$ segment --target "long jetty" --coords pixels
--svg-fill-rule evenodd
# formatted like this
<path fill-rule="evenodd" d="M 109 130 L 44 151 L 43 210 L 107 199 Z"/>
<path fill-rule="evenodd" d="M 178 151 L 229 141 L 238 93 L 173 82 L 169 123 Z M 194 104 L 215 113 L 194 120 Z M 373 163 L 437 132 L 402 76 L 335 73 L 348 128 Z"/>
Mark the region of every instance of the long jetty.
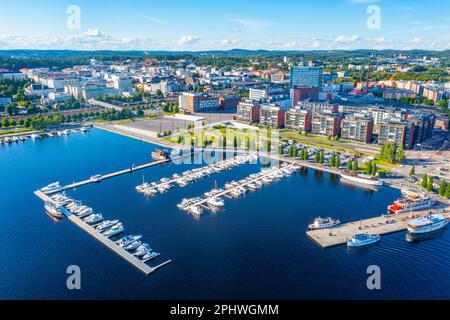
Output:
<path fill-rule="evenodd" d="M 194 152 L 183 155 L 177 157 L 159 160 L 144 164 L 130 167 L 130 168 L 103 175 L 95 178 L 92 178 L 78 182 L 75 182 L 46 193 L 48 194 L 54 194 L 86 185 L 96 183 L 122 175 L 130 173 L 152 167 L 165 164 L 182 159 L 188 157 L 194 156 L 201 151 L 194 151 Z"/>
<path fill-rule="evenodd" d="M 163 267 L 171 262 L 171 259 L 159 265 L 153 267 L 142 261 L 115 243 L 107 237 L 102 234 L 103 233 L 98 232 L 91 226 L 65 208 L 61 206 L 61 211 L 64 216 L 73 223 L 77 226 L 102 243 L 111 250 L 145 274 L 149 275 L 154 272 L 158 269 Z M 35 191 L 35 195 L 45 202 L 49 202 L 57 204 L 54 200 L 47 195 L 40 191 Z"/>
<path fill-rule="evenodd" d="M 305 234 L 323 248 L 328 248 L 346 244 L 348 240 L 350 240 L 354 234 L 365 233 L 380 235 L 385 235 L 405 231 L 408 225 L 408 221 L 416 218 L 425 216 L 431 212 L 438 212 L 446 218 L 450 218 L 449 205 L 440 202 L 433 210 L 429 210 L 410 212 L 387 216 L 380 216 L 355 222 L 351 222 L 335 228 L 307 231 Z"/>
<path fill-rule="evenodd" d="M 60 192 L 90 184 L 96 183 L 105 180 L 122 175 L 130 173 L 155 166 L 166 164 L 172 161 L 169 159 L 163 159 L 165 160 L 160 160 L 137 166 L 132 167 L 127 169 L 103 175 L 95 179 L 92 178 L 78 182 L 73 183 L 62 187 L 56 190 L 47 193 L 50 194 L 58 193 Z"/>

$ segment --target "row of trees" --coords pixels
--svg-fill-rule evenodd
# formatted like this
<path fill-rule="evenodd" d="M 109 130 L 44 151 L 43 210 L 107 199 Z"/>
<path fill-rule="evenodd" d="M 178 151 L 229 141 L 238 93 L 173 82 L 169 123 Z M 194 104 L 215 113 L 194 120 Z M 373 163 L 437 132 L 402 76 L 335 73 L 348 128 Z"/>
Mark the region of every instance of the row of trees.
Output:
<path fill-rule="evenodd" d="M 338 169 L 340 168 L 341 161 L 340 156 L 333 152 L 330 158 L 329 163 L 331 167 L 334 167 Z"/>
<path fill-rule="evenodd" d="M 381 147 L 380 154 L 380 158 L 383 160 L 393 164 L 396 163 L 403 163 L 405 160 L 405 152 L 403 146 L 398 146 L 398 148 L 394 142 L 390 142 L 383 144 Z"/>
<path fill-rule="evenodd" d="M 425 189 L 430 192 L 434 191 L 434 181 L 433 177 L 429 176 L 426 174 L 422 175 L 421 186 Z"/>

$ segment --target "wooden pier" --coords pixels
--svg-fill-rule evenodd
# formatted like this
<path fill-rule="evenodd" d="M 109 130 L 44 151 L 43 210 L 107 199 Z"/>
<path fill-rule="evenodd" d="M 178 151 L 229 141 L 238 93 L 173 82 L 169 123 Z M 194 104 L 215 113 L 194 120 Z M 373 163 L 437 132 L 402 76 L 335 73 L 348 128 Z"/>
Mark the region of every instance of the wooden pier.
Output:
<path fill-rule="evenodd" d="M 73 223 L 93 237 L 102 243 L 111 250 L 127 261 L 145 274 L 149 275 L 154 272 L 158 269 L 166 265 L 171 262 L 171 259 L 157 266 L 153 267 L 150 266 L 136 257 L 126 250 L 119 246 L 107 237 L 102 234 L 98 232 L 91 226 L 65 208 L 63 206 L 61 209 L 64 216 Z M 45 202 L 51 202 L 55 204 L 57 203 L 47 195 L 40 191 L 36 191 L 35 195 Z"/>
<path fill-rule="evenodd" d="M 445 217 L 450 217 L 450 213 L 446 204 L 440 204 L 431 210 L 412 212 L 387 216 L 381 216 L 364 220 L 348 223 L 336 228 L 307 231 L 305 234 L 323 248 L 328 248 L 346 244 L 348 240 L 350 240 L 354 234 L 365 233 L 380 235 L 380 236 L 407 230 L 408 221 L 424 216 L 432 212 L 441 214 Z"/>

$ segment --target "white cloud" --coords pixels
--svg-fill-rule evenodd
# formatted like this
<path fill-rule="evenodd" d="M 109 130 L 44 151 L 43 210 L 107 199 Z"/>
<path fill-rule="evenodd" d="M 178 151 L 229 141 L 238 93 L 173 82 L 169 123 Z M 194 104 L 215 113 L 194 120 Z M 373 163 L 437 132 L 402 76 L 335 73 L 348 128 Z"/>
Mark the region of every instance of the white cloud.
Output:
<path fill-rule="evenodd" d="M 178 44 L 179 46 L 188 45 L 192 45 L 198 42 L 200 39 L 199 37 L 191 35 L 186 35 L 182 37 L 178 40 Z"/>

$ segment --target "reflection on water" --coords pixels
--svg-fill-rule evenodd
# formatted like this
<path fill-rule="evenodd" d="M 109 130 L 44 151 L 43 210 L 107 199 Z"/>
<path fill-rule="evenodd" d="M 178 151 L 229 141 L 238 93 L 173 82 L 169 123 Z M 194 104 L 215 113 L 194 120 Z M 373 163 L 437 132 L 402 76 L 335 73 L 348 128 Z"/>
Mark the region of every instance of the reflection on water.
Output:
<path fill-rule="evenodd" d="M 439 238 L 443 236 L 444 233 L 446 228 L 432 232 L 424 234 L 410 234 L 409 231 L 406 235 L 406 241 L 410 243 L 416 243 L 430 240 L 434 240 Z"/>

